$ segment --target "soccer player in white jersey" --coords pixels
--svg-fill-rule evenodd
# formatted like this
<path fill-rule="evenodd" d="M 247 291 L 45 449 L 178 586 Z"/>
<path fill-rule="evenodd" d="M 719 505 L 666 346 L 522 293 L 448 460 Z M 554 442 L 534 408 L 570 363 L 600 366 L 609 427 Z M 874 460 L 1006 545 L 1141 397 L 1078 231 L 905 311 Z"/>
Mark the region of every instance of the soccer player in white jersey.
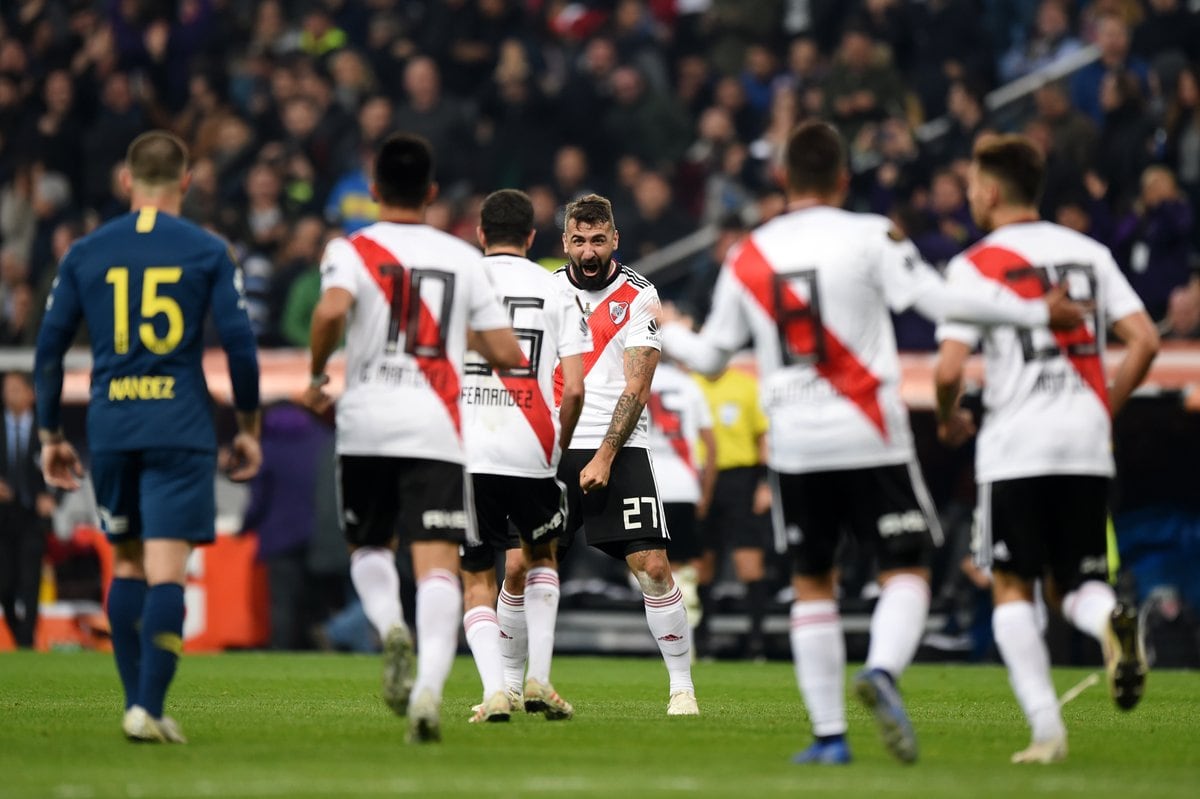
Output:
<path fill-rule="evenodd" d="M 697 522 L 705 518 L 713 500 L 717 476 L 716 460 L 717 450 L 712 414 L 703 392 L 692 377 L 668 361 L 661 361 L 656 370 L 648 406 L 650 414 L 650 450 L 670 538 L 667 549 L 675 579 L 683 594 L 692 631 L 696 626 L 700 615 L 699 572 L 704 551 Z M 704 444 L 702 458 L 697 444 Z"/>
<path fill-rule="evenodd" d="M 464 455 L 459 396 L 469 330 L 473 348 L 498 368 L 513 368 L 525 360 L 474 247 L 422 223 L 424 208 L 437 196 L 430 145 L 417 136 L 393 134 L 382 145 L 375 161 L 373 191 L 381 205 L 379 222 L 328 244 L 322 262 L 322 296 L 313 314 L 311 338 L 311 381 L 304 404 L 320 413 L 333 401 L 323 390 L 327 362 L 345 332 L 347 357 L 345 390 L 337 402 L 337 450 L 343 525 L 351 550 L 351 577 L 369 619 L 385 642 L 384 699 L 396 713 L 408 716 L 410 742 L 439 741 L 441 694 L 456 652 L 462 600 L 459 576 L 459 546 L 474 536 L 465 508 Z M 415 614 L 419 647 L 414 681 L 411 637 L 402 616 L 394 551 L 398 523 L 410 548 L 417 585 Z"/>
<path fill-rule="evenodd" d="M 582 354 L 592 351 L 591 335 L 575 298 L 542 267 L 524 258 L 535 234 L 532 201 L 521 191 L 506 189 L 490 194 L 482 205 L 478 238 L 485 251 L 484 268 L 497 290 L 528 361 L 516 369 L 496 371 L 472 351 L 467 354 L 462 400 L 465 440 L 473 506 L 482 543 L 466 546 L 462 558 L 466 636 L 483 683 L 483 701 L 476 709 L 471 722 L 507 720 L 514 702 L 522 699 L 527 712 L 542 712 L 548 720 L 572 718 L 574 708 L 557 694 L 549 678 L 559 597 L 556 544 L 566 525 L 566 490 L 555 476 L 563 447 L 568 446 L 582 407 L 584 394 Z M 508 694 L 497 611 L 496 554 L 514 551 L 521 558 L 515 569 L 506 568 L 506 594 L 521 599 L 527 624 L 528 678 Z M 556 363 L 562 374 L 561 401 L 555 415 L 554 378 Z M 510 522 L 519 534 L 519 541 L 509 537 Z"/>
<path fill-rule="evenodd" d="M 582 527 L 588 544 L 628 564 L 642 589 L 648 626 L 658 644 L 669 674 L 668 715 L 699 715 L 691 673 L 690 631 L 680 590 L 673 579 L 666 551 L 668 532 L 648 450 L 646 407 L 660 353 L 657 316 L 660 311 L 657 291 L 649 281 L 613 258 L 619 239 L 608 199 L 588 194 L 566 206 L 563 243 L 569 262 L 554 274 L 579 300 L 593 337 L 593 349 L 583 357 L 586 393 L 583 410 L 569 449 L 563 455 L 558 474 L 568 489 L 568 538 Z"/>
<path fill-rule="evenodd" d="M 792 131 L 786 150 L 789 212 L 759 228 L 729 255 L 716 286 L 712 312 L 698 336 L 681 324 L 668 325 L 663 335 L 667 352 L 705 373 L 719 373 L 732 353 L 753 337 L 761 376 L 761 403 L 770 420 L 769 451 L 777 534 L 786 534 L 792 552 L 795 599 L 791 609 L 791 641 L 800 691 L 807 706 L 816 741 L 794 759 L 799 763 L 836 764 L 849 762 L 843 692 L 845 649 L 835 592 L 834 555 L 844 525 L 877 563 L 882 591 L 873 614 L 867 668 L 855 678 L 856 693 L 874 713 L 891 754 L 908 763 L 917 757 L 916 737 L 894 684 L 915 655 L 929 609 L 929 554 L 941 534 L 914 455 L 909 419 L 899 392 L 899 362 L 889 312 L 913 307 L 933 319 L 965 316 L 983 321 L 1045 325 L 1052 309 L 1057 323 L 1076 324 L 1083 316 L 1059 291 L 1048 302 L 1020 300 L 997 287 L 952 291 L 883 217 L 841 211 L 848 184 L 845 143 L 830 125 L 813 120 Z"/>
<path fill-rule="evenodd" d="M 992 283 L 1015 296 L 1040 297 L 1053 285 L 1066 286 L 1073 296 L 1092 304 L 1090 319 L 1070 332 L 947 324 L 939 326 L 940 353 L 936 373 L 940 438 L 958 445 L 975 431 L 970 414 L 958 407 L 964 364 L 973 349 L 982 344 L 987 376 L 983 399 L 985 414 L 976 449 L 976 478 L 979 484 L 977 559 L 993 569 L 993 632 L 1017 699 L 1032 729 L 1032 745 L 1012 756 L 1013 763 L 1049 763 L 1066 757 L 1067 738 L 1050 673 L 1049 656 L 1035 617 L 1032 586 L 1041 578 L 1047 601 L 1077 628 L 1102 643 L 1112 695 L 1119 708 L 1130 709 L 1141 699 L 1147 667 L 1140 652 L 1136 609 L 1119 601 L 1107 580 L 1107 492 L 1115 468 L 1111 451 L 1111 421 L 1146 375 L 1160 344 L 1155 328 L 1106 247 L 1074 231 L 1039 219 L 1037 209 L 1044 171 L 1042 158 L 1029 140 L 1015 135 L 985 138 L 976 148 L 969 176 L 969 200 L 974 220 L 990 235 L 949 263 L 950 283 Z M 1110 385 L 1102 358 L 1110 324 L 1127 347 Z"/>

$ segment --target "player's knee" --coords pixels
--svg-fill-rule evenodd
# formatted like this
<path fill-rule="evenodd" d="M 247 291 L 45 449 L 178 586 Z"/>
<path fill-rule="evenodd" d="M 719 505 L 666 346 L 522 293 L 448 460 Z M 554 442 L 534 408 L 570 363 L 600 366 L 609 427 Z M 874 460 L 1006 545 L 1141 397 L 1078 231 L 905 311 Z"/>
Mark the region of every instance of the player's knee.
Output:
<path fill-rule="evenodd" d="M 642 553 L 643 557 L 630 564 L 642 591 L 645 595 L 654 597 L 667 595 L 673 587 L 673 582 L 670 564 L 664 551 L 656 550 Z"/>

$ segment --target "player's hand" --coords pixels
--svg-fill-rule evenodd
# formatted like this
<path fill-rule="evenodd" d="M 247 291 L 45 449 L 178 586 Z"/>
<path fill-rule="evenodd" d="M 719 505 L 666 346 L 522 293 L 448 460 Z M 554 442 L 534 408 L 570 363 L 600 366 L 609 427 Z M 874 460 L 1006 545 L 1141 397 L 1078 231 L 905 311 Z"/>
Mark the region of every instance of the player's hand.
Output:
<path fill-rule="evenodd" d="M 606 487 L 609 481 L 611 469 L 611 463 L 596 455 L 582 470 L 579 478 L 581 490 L 585 493 Z"/>
<path fill-rule="evenodd" d="M 52 517 L 56 509 L 57 505 L 54 498 L 51 494 L 42 492 L 38 494 L 36 498 L 36 512 L 39 517 L 44 519 Z"/>
<path fill-rule="evenodd" d="M 755 515 L 761 515 L 770 511 L 773 497 L 770 484 L 764 481 L 758 484 L 753 497 L 752 510 Z"/>
<path fill-rule="evenodd" d="M 78 454 L 70 443 L 66 441 L 43 444 L 41 452 L 43 475 L 46 483 L 54 487 L 72 491 L 79 488 L 79 480 L 83 475 L 83 469 Z"/>
<path fill-rule="evenodd" d="M 1049 313 L 1049 325 L 1051 329 L 1063 331 L 1074 329 L 1083 323 L 1088 309 L 1082 304 L 1074 301 L 1069 297 L 1065 283 L 1061 283 L 1053 288 L 1043 297 Z"/>
<path fill-rule="evenodd" d="M 967 410 L 960 408 L 954 411 L 949 420 L 939 422 L 937 431 L 939 440 L 945 445 L 952 448 L 957 448 L 974 436 L 976 432 L 976 426 L 972 414 Z"/>
<path fill-rule="evenodd" d="M 0 478 L 0 503 L 7 503 L 12 501 L 14 496 L 11 488 L 6 481 Z"/>
<path fill-rule="evenodd" d="M 695 518 L 698 520 L 702 520 L 707 517 L 711 504 L 711 495 L 702 495 L 695 507 Z"/>
<path fill-rule="evenodd" d="M 257 438 L 247 433 L 238 433 L 233 441 L 228 475 L 230 479 L 236 482 L 243 482 L 251 479 L 257 474 L 262 463 L 262 453 L 261 446 Z"/>
<path fill-rule="evenodd" d="M 319 386 L 310 385 L 304 392 L 301 397 L 300 402 L 303 406 L 318 416 L 323 415 L 330 409 L 334 402 L 333 397 L 326 392 L 323 387 Z"/>

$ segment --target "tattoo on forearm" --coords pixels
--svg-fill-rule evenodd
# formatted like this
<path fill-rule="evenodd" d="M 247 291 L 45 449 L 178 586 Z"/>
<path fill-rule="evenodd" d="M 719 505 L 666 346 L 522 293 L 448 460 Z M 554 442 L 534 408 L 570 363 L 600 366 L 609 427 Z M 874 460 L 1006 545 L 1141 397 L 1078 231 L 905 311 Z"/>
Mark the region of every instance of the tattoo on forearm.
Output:
<path fill-rule="evenodd" d="M 615 451 L 619 451 L 631 434 L 641 416 L 644 406 L 634 393 L 624 393 L 619 399 L 614 410 L 609 428 L 603 441 Z"/>
<path fill-rule="evenodd" d="M 652 380 L 659 358 L 659 351 L 650 347 L 636 347 L 625 350 L 626 366 L 626 379 L 643 379 L 648 381 Z"/>

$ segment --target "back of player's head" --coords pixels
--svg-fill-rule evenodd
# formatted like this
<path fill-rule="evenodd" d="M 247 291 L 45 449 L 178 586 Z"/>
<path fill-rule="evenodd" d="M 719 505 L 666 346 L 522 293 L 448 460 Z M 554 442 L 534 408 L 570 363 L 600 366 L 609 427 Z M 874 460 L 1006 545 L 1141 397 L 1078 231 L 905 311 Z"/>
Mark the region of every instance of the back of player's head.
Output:
<path fill-rule="evenodd" d="M 790 134 L 786 149 L 786 164 L 788 188 L 795 194 L 829 195 L 839 191 L 847 166 L 847 150 L 841 136 L 833 126 L 826 122 L 818 120 L 809 120 L 798 125 Z"/>
<path fill-rule="evenodd" d="M 973 157 L 979 171 L 993 178 L 1000 184 L 1004 201 L 1012 205 L 1027 206 L 1036 206 L 1041 198 L 1045 171 L 1043 155 L 1028 137 L 1014 134 L 983 136 L 976 144 Z"/>
<path fill-rule="evenodd" d="M 565 226 L 569 226 L 570 222 L 574 221 L 576 225 L 585 224 L 592 227 L 615 226 L 611 203 L 608 199 L 596 194 L 587 194 L 569 203 L 566 208 L 565 215 Z"/>
<path fill-rule="evenodd" d="M 186 146 L 182 140 L 173 134 L 162 130 L 154 130 L 139 135 L 132 141 L 127 150 L 126 163 L 133 180 L 138 183 L 150 186 L 158 186 L 180 182 L 188 166 L 188 154 Z"/>
<path fill-rule="evenodd" d="M 489 245 L 514 245 L 524 247 L 534 226 L 534 214 L 531 200 L 524 192 L 513 189 L 504 189 L 491 193 L 484 201 L 480 210 L 480 226 Z"/>
<path fill-rule="evenodd" d="M 375 160 L 374 181 L 379 201 L 385 205 L 403 208 L 418 208 L 426 202 L 433 180 L 434 160 L 431 146 L 423 137 L 404 133 L 394 133 L 385 139 Z"/>

